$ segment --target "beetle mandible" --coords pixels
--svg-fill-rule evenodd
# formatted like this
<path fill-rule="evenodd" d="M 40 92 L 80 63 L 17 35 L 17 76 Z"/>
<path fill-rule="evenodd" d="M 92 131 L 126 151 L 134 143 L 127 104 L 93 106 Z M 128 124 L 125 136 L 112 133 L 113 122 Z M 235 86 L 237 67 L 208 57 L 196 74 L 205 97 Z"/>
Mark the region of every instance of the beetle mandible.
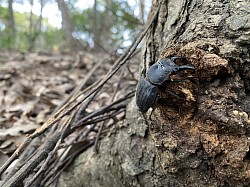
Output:
<path fill-rule="evenodd" d="M 164 83 L 166 81 L 171 81 L 170 78 L 171 75 L 178 72 L 178 71 L 187 70 L 195 70 L 195 68 L 191 66 L 187 65 L 185 65 L 179 66 L 174 63 L 178 59 L 183 59 L 183 57 L 180 57 L 176 56 L 174 57 L 166 58 L 161 60 L 157 63 L 153 64 L 148 70 L 146 74 L 146 78 L 144 75 L 141 76 L 137 86 L 136 93 L 136 102 L 138 106 L 142 112 L 147 112 L 150 107 L 152 107 L 155 102 L 159 92 L 158 87 Z"/>

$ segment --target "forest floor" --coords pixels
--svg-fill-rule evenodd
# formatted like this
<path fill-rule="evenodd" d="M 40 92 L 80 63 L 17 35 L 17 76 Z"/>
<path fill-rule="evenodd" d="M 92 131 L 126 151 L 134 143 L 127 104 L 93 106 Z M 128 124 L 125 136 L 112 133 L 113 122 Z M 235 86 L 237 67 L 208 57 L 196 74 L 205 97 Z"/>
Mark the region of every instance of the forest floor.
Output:
<path fill-rule="evenodd" d="M 28 53 L 6 52 L 0 52 L 0 165 L 2 165 L 23 141 L 27 135 L 32 133 L 46 121 L 53 112 L 70 94 L 77 86 L 84 84 L 83 89 L 91 85 L 100 79 L 105 76 L 111 66 L 118 57 L 105 54 L 98 53 L 82 52 L 75 55 L 63 54 Z M 112 78 L 99 94 L 99 96 L 87 110 L 87 112 L 96 110 L 110 102 L 110 100 L 114 100 L 123 96 L 130 90 L 134 89 L 137 82 L 138 75 L 139 57 L 137 56 Z M 125 113 L 119 115 L 119 119 L 124 119 Z M 91 72 L 95 66 L 96 70 Z"/>

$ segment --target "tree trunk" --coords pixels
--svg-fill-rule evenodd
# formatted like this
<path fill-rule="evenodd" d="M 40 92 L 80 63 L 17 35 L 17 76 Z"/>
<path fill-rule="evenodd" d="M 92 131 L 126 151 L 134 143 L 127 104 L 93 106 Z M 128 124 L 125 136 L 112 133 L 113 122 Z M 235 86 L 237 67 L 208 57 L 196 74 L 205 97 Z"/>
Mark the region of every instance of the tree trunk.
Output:
<path fill-rule="evenodd" d="M 160 11 L 154 25 L 146 37 L 142 55 L 142 66 L 147 68 L 160 59 L 170 56 L 181 56 L 187 59 L 187 63 L 196 67 L 196 73 L 189 79 L 179 82 L 172 83 L 165 87 L 161 88 L 160 96 L 150 117 L 139 112 L 134 99 L 128 108 L 125 122 L 117 126 L 117 131 L 108 137 L 104 138 L 101 142 L 99 154 L 95 154 L 91 148 L 79 156 L 71 167 L 61 175 L 59 186 L 117 186 L 197 186 L 201 187 L 232 186 L 250 186 L 250 154 L 249 150 L 250 138 L 250 121 L 248 116 L 250 112 L 250 42 L 250 18 L 249 13 L 250 5 L 248 0 L 237 1 L 217 0 L 209 0 L 205 1 L 199 0 L 165 0 L 161 6 Z M 152 8 L 151 17 L 159 2 L 155 0 Z M 167 92 L 167 90 L 173 92 L 182 99 L 178 99 Z"/>
<path fill-rule="evenodd" d="M 32 51 L 34 48 L 34 38 L 33 40 L 34 31 L 35 31 L 33 19 L 34 19 L 33 16 L 34 16 L 33 11 L 33 7 L 34 3 L 33 0 L 30 0 L 31 10 L 30 8 L 29 23 L 29 34 L 27 35 L 29 42 L 29 47 L 28 51 Z"/>
<path fill-rule="evenodd" d="M 71 52 L 79 50 L 82 48 L 81 44 L 74 38 L 72 34 L 73 34 L 73 26 L 71 22 L 70 16 L 69 15 L 69 11 L 67 5 L 64 0 L 57 0 L 59 10 L 61 11 L 62 17 L 62 28 L 64 32 L 64 35 L 65 39 L 67 42 L 69 49 Z"/>
<path fill-rule="evenodd" d="M 13 0 L 8 0 L 8 15 L 9 13 L 8 25 L 9 31 L 10 31 L 8 35 L 9 47 L 11 49 L 15 48 L 16 31 L 15 22 L 13 7 Z"/>
<path fill-rule="evenodd" d="M 8 7 L 9 21 L 8 25 L 11 31 L 12 38 L 15 38 L 16 29 L 15 26 L 15 21 L 13 7 L 13 0 L 8 0 Z"/>
<path fill-rule="evenodd" d="M 100 31 L 98 26 L 99 24 L 98 17 L 97 2 L 98 4 L 97 0 L 94 1 L 93 12 L 93 26 L 92 28 L 94 44 L 94 50 L 96 51 L 100 51 L 100 48 L 98 44 L 100 44 Z"/>
<path fill-rule="evenodd" d="M 43 9 L 45 5 L 46 1 L 42 0 L 40 0 L 40 13 L 38 21 L 38 25 L 37 32 L 41 33 L 42 31 L 42 22 L 43 18 L 42 13 L 43 15 Z"/>
<path fill-rule="evenodd" d="M 103 3 L 104 8 L 105 6 L 105 11 L 104 15 L 101 15 L 103 14 L 98 12 L 98 3 L 100 3 L 96 0 L 94 1 L 93 12 L 93 25 L 92 29 L 94 44 L 94 51 L 98 52 L 103 51 L 109 53 L 113 50 L 111 43 L 112 43 L 112 39 L 111 34 L 112 34 L 111 30 L 113 23 L 112 24 L 113 21 L 111 12 L 113 4 L 113 1 L 111 0 L 105 0 Z M 99 16 L 103 16 L 104 17 L 102 18 Z"/>
<path fill-rule="evenodd" d="M 111 17 L 113 16 L 111 12 L 112 12 L 112 10 L 113 0 L 105 0 L 105 11 L 104 20 L 106 20 L 102 23 L 101 24 L 101 31 L 99 32 L 103 33 L 101 35 L 101 44 L 100 42 L 101 47 L 106 49 L 106 51 L 110 52 L 114 49 L 112 45 L 112 34 L 111 29 L 114 24 L 113 23 L 113 19 Z"/>
<path fill-rule="evenodd" d="M 144 25 L 145 23 L 144 19 L 145 20 L 144 16 L 145 18 L 145 0 L 141 0 L 139 1 L 140 7 L 140 19 L 142 24 Z"/>
<path fill-rule="evenodd" d="M 33 8 L 34 3 L 33 0 L 30 1 L 31 7 L 31 8 L 29 20 L 30 21 L 29 32 L 28 36 L 27 36 L 29 40 L 29 47 L 28 51 L 33 51 L 36 43 L 36 41 L 39 35 L 42 31 L 41 28 L 42 30 L 42 18 L 43 20 L 42 13 L 43 9 L 45 4 L 44 5 L 44 0 L 40 0 L 40 13 L 39 18 L 37 22 L 38 23 L 34 23 L 34 19 Z"/>

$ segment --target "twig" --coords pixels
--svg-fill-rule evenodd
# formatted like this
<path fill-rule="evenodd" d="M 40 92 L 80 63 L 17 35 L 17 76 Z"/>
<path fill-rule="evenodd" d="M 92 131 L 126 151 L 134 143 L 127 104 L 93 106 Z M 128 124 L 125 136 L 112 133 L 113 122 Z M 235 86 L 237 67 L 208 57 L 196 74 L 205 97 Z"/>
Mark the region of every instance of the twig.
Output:
<path fill-rule="evenodd" d="M 58 134 L 53 136 L 56 136 L 49 139 L 48 140 L 41 150 L 37 152 L 37 154 L 33 157 L 24 165 L 20 168 L 20 170 L 10 177 L 3 185 L 5 187 L 18 184 L 18 182 L 24 178 L 40 163 L 44 160 L 53 149 L 60 137 L 57 136 L 61 134 L 62 137 L 62 133 L 60 131 L 55 133 Z M 103 107 L 102 110 L 109 112 L 113 110 L 117 111 L 116 110 L 120 107 L 112 108 L 112 106 L 121 102 L 125 99 L 126 99 L 130 98 L 128 97 L 129 95 L 131 98 L 131 93 L 129 94 L 123 98 L 113 103 L 106 107 Z M 89 115 L 84 119 L 86 120 L 91 119 L 89 118 L 94 117 L 99 114 L 100 115 L 101 114 L 100 111 L 98 111 L 94 113 Z M 106 119 L 102 119 L 98 121 L 93 121 L 89 123 L 97 123 L 100 121 L 106 120 L 107 118 Z M 81 126 L 83 124 L 84 124 L 82 120 Z M 124 108 L 125 106 L 121 107 Z M 109 109 L 110 107 L 110 110 L 106 110 Z M 109 117 L 110 119 L 110 116 L 106 116 Z M 73 127 L 71 130 L 72 131 Z"/>
<path fill-rule="evenodd" d="M 50 186 L 51 182 L 52 184 L 53 182 L 65 169 L 66 168 L 68 167 L 75 158 L 78 154 L 79 156 L 79 153 L 83 152 L 83 151 L 94 144 L 94 143 L 93 139 L 91 142 L 88 142 L 90 143 L 84 146 L 80 149 L 78 150 L 70 156 L 67 160 L 67 161 L 64 166 L 56 175 L 50 182 L 47 182 L 49 183 L 45 185 L 46 181 L 43 183 L 41 184 L 44 186 Z"/>
<path fill-rule="evenodd" d="M 74 95 L 84 88 L 84 87 L 89 80 L 100 66 L 104 64 L 102 63 L 105 61 L 99 61 L 99 62 L 95 64 L 93 68 L 91 70 L 86 76 L 79 86 L 76 87 L 64 101 L 54 110 L 55 112 L 68 102 Z"/>
<path fill-rule="evenodd" d="M 125 72 L 125 70 L 127 66 L 128 63 L 126 63 L 124 67 L 123 66 L 122 71 L 119 77 L 117 85 L 115 88 L 114 93 L 111 99 L 111 103 L 113 101 L 117 92 L 118 91 L 121 80 Z"/>
<path fill-rule="evenodd" d="M 110 108 L 109 112 L 108 110 L 106 115 L 100 114 L 100 117 L 98 117 L 92 120 L 88 121 L 85 121 L 87 122 L 82 124 L 85 125 L 91 124 L 90 128 L 86 129 L 88 130 L 83 129 L 82 132 L 79 133 L 77 137 L 75 137 L 72 141 L 67 144 L 71 145 L 76 139 L 86 139 L 88 134 L 89 134 L 96 125 L 97 123 L 102 122 L 106 120 L 114 117 L 120 113 L 125 111 L 125 105 L 123 106 L 112 108 Z M 61 168 L 64 163 L 62 163 L 58 165 L 53 167 L 53 171 L 52 175 L 50 174 L 48 174 L 44 180 L 45 181 L 46 181 L 50 178 L 51 178 L 54 173 L 59 169 L 57 168 Z M 64 151 L 65 152 L 60 155 L 62 155 L 66 152 L 68 152 L 68 149 Z M 113 110 L 114 110 L 114 112 L 110 112 Z M 81 138 L 78 137 L 82 136 L 81 137 Z M 59 160 L 59 159 L 60 158 L 56 159 Z"/>
<path fill-rule="evenodd" d="M 85 103 L 82 103 L 82 104 L 78 110 L 77 109 L 75 116 L 74 114 L 74 118 L 72 124 L 73 125 L 78 122 L 81 118 L 83 118 L 85 114 L 84 114 L 86 110 L 89 105 L 93 100 L 96 96 L 98 94 L 99 90 L 97 91 L 92 95 L 91 95 Z"/>
<path fill-rule="evenodd" d="M 52 151 L 56 143 L 60 137 L 61 132 L 56 132 L 53 137 L 39 150 L 39 154 L 34 155 L 28 162 L 24 165 L 12 176 L 3 184 L 2 183 L 2 187 L 4 187 L 17 186 L 29 173 L 33 171 L 33 169 L 47 157 L 50 151 Z"/>
<path fill-rule="evenodd" d="M 116 116 L 117 115 L 125 111 L 125 106 L 121 106 L 118 108 L 111 108 L 109 112 L 113 110 L 114 110 L 114 113 L 110 114 L 109 113 L 100 117 L 98 117 L 94 119 L 87 121 L 83 121 L 85 122 L 80 123 L 80 125 L 76 127 L 83 126 L 84 126 L 96 123 L 101 122 L 105 120 L 109 119 Z"/>
<path fill-rule="evenodd" d="M 96 82 L 91 86 L 75 95 L 53 115 L 48 120 L 45 124 L 36 130 L 33 134 L 29 135 L 26 139 L 18 148 L 7 161 L 0 169 L 0 174 L 2 174 L 13 161 L 17 158 L 19 154 L 23 152 L 23 151 L 32 140 L 43 133 L 49 128 L 54 125 L 58 122 L 65 116 L 69 114 L 84 101 L 95 92 L 103 87 L 103 86 L 126 62 L 130 58 L 137 47 L 146 34 L 148 30 L 151 26 L 158 13 L 160 8 L 160 4 L 153 17 L 153 18 L 141 34 L 122 56 L 117 60 L 109 71 L 104 78 Z M 53 149 L 61 135 L 61 132 L 56 132 L 53 137 L 49 138 L 48 142 L 40 149 L 39 154 L 37 154 L 33 157 L 24 165 L 8 180 L 3 184 L 4 187 L 17 185 L 21 181 L 40 163 L 41 163 L 43 159 L 47 157 L 48 155 Z M 95 113 L 92 117 L 100 114 L 100 110 Z M 74 127 L 76 128 L 81 125 L 83 121 Z"/>
<path fill-rule="evenodd" d="M 98 148 L 98 143 L 100 136 L 101 133 L 104 125 L 105 123 L 105 121 L 103 121 L 100 126 L 98 130 L 98 132 L 95 139 L 94 146 L 94 152 L 97 153 L 98 153 L 98 149 L 97 146 Z"/>
<path fill-rule="evenodd" d="M 90 119 L 91 118 L 96 116 L 102 113 L 109 108 L 110 108 L 115 105 L 127 99 L 132 97 L 134 93 L 134 91 L 131 92 L 124 97 L 114 102 L 107 106 L 105 106 L 98 110 L 93 112 L 88 115 L 87 115 L 79 121 L 76 124 L 72 125 L 72 129 L 74 129 L 82 125 L 82 123 Z"/>
<path fill-rule="evenodd" d="M 78 139 L 83 139 L 83 138 L 88 136 L 88 135 L 93 129 L 96 125 L 96 123 L 92 124 L 91 125 L 88 129 L 82 129 L 75 138 L 70 141 L 66 146 L 67 148 L 68 146 L 68 148 L 64 150 L 61 154 L 61 155 L 65 155 L 65 153 L 66 153 L 70 150 L 74 143 L 72 142 L 74 142 Z M 61 157 L 63 157 L 61 156 L 59 157 L 58 157 L 56 161 L 54 163 L 52 167 L 50 167 L 50 171 L 47 171 L 47 173 L 42 183 L 43 184 L 47 181 L 54 175 L 55 175 L 56 171 L 59 170 L 60 167 L 61 169 L 64 164 L 59 162 Z M 50 175 L 49 173 L 52 169 L 53 171 Z"/>
<path fill-rule="evenodd" d="M 25 187 L 29 187 L 32 186 L 32 185 L 39 176 L 39 175 L 43 173 L 48 166 L 48 164 L 52 157 L 58 149 L 63 139 L 63 137 L 66 133 L 66 129 L 67 130 L 70 123 L 70 119 L 72 119 L 68 117 L 68 118 L 65 122 L 64 127 L 59 140 L 57 141 L 56 145 L 52 151 L 51 151 L 45 161 L 42 165 L 40 169 L 38 171 L 32 178 L 32 179 L 28 181 L 25 185 Z"/>

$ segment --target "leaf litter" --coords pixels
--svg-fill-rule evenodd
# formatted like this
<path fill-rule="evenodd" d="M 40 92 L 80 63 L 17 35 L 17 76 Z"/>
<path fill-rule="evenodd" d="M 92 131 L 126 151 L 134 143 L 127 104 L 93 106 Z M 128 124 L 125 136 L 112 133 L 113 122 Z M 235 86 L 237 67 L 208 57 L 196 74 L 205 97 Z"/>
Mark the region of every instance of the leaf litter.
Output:
<path fill-rule="evenodd" d="M 105 54 L 101 54 L 86 52 L 80 52 L 74 55 L 32 53 L 0 52 L 0 143 L 0 164 L 2 165 L 22 142 L 26 138 L 27 134 L 31 134 L 46 121 L 56 108 L 61 105 L 66 98 L 70 96 L 71 92 L 76 88 L 97 63 L 102 62 L 92 75 L 87 80 L 84 87 L 90 86 L 97 80 L 105 76 L 111 66 L 114 62 L 117 56 L 112 56 Z M 125 95 L 130 90 L 135 89 L 138 66 L 136 61 L 140 58 L 137 57 L 132 59 L 127 68 L 130 70 L 125 72 L 121 81 L 119 75 L 115 75 L 113 79 L 105 86 L 97 99 L 93 101 L 91 106 L 85 111 L 88 112 L 94 111 L 106 105 L 114 98 L 115 100 Z M 65 143 L 68 147 L 74 140 L 76 147 L 82 146 L 82 142 L 87 140 L 80 140 L 78 134 L 82 130 L 78 130 L 76 133 L 69 136 Z M 124 118 L 125 113 L 123 112 L 112 118 L 108 121 L 106 126 L 103 131 Z M 96 135 L 95 130 L 88 136 L 93 139 Z M 71 152 L 77 148 L 73 147 L 67 151 Z M 91 129 L 91 123 L 83 129 L 87 128 Z M 119 88 L 114 95 L 114 92 L 116 87 Z M 62 149 L 57 152 L 64 152 Z"/>

